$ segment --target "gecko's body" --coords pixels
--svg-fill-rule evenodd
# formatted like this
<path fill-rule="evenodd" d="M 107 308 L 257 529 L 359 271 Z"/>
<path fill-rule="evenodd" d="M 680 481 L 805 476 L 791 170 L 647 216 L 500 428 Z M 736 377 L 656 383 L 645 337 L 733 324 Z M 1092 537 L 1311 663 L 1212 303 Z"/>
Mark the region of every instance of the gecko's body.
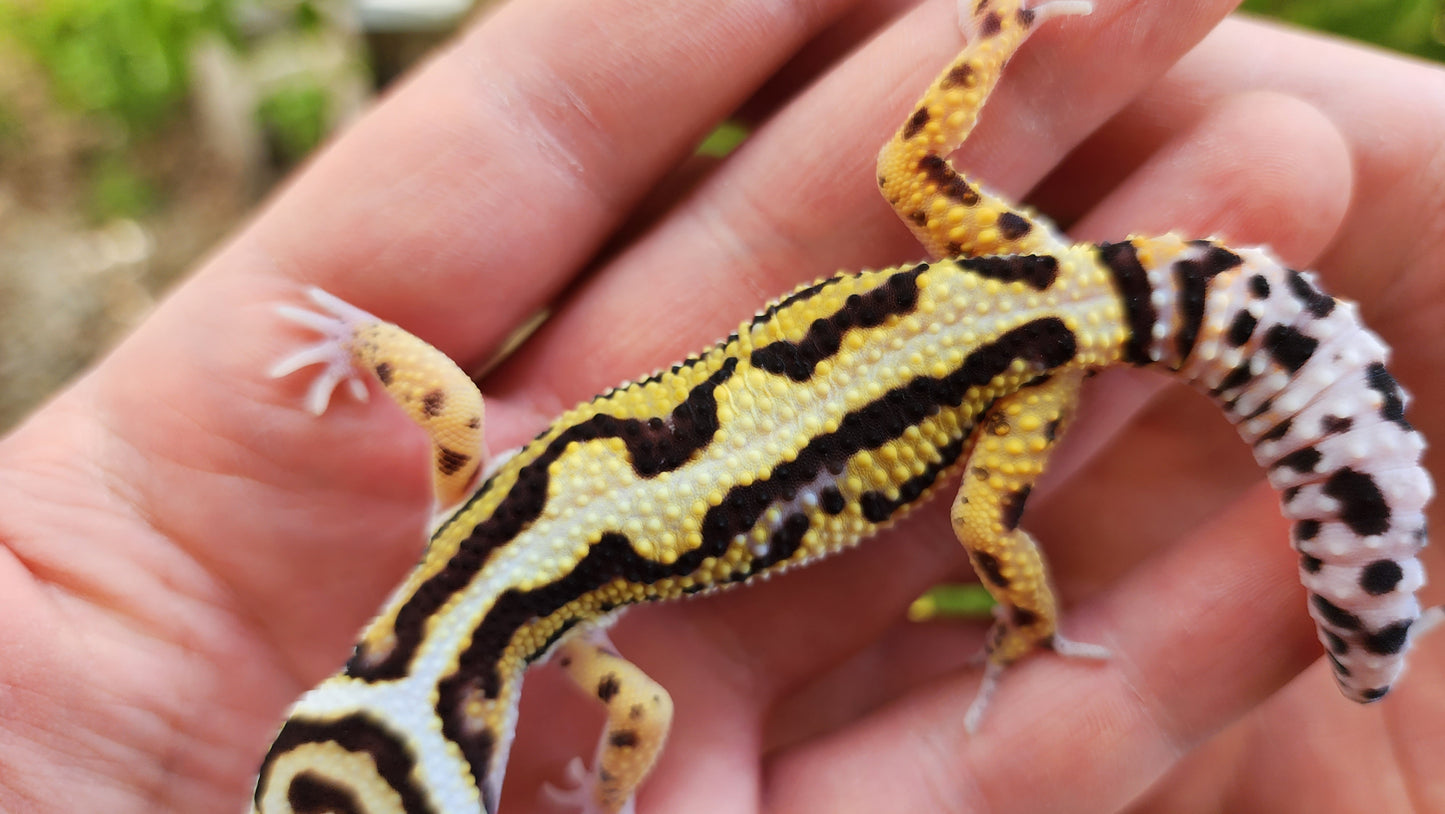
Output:
<path fill-rule="evenodd" d="M 587 632 L 626 605 L 714 590 L 850 547 L 901 516 L 962 469 L 952 516 L 955 530 L 1001 610 L 988 643 L 989 675 L 1041 644 L 1072 654 L 1099 655 L 1099 649 L 1062 639 L 1042 558 L 1019 522 L 1027 497 L 1072 411 L 1083 376 L 1114 364 L 1153 365 L 1175 372 L 1218 400 L 1282 491 L 1313 613 L 1344 694 L 1361 702 L 1381 697 L 1396 677 L 1416 619 L 1429 478 L 1419 464 L 1423 441 L 1404 419 L 1405 396 L 1384 367 L 1387 350 L 1358 320 L 1356 307 L 1320 292 L 1311 275 L 1286 269 L 1264 251 L 1168 237 L 1069 246 L 1048 223 L 984 191 L 955 172 L 945 158 L 964 138 L 1007 58 L 1043 16 L 1087 10 L 1086 4 L 1059 1 L 1023 11 L 1014 0 L 973 2 L 970 44 L 934 84 L 878 160 L 882 192 L 940 261 L 837 276 L 804 288 L 768 306 L 725 341 L 657 375 L 613 390 L 571 410 L 495 470 L 435 533 L 421 563 L 365 632 L 348 667 L 297 702 L 262 768 L 254 801 L 257 812 L 495 813 L 524 669 L 548 654 L 610 710 L 595 777 L 576 798 L 589 811 L 624 811 L 665 739 L 672 708 L 665 692 Z M 331 362 L 317 392 L 322 397 L 355 366 L 368 371 L 434 435 L 438 490 L 453 498 L 480 466 L 481 404 L 469 380 L 419 339 L 352 308 L 322 300 L 335 317 L 301 316 L 333 339 L 291 363 Z"/>

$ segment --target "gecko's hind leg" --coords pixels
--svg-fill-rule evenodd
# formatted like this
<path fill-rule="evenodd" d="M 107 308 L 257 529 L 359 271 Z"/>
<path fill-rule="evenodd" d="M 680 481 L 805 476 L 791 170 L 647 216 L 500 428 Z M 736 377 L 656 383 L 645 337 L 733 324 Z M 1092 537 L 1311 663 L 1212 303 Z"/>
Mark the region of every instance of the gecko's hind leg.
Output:
<path fill-rule="evenodd" d="M 554 660 L 579 689 L 600 701 L 607 708 L 607 723 L 598 744 L 592 770 L 588 773 L 579 757 L 568 764 L 568 789 L 546 786 L 545 791 L 554 802 L 577 807 L 584 814 L 632 814 L 635 789 L 648 775 L 665 743 L 671 724 L 673 708 L 669 693 L 637 667 L 619 656 L 603 632 L 596 631 L 562 642 Z"/>

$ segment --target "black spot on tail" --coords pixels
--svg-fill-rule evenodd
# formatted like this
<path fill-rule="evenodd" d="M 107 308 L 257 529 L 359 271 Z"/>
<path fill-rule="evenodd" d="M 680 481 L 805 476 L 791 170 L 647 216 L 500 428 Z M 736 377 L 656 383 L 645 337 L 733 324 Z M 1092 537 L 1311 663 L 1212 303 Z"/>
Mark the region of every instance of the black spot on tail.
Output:
<path fill-rule="evenodd" d="M 1291 372 L 1297 372 L 1309 359 L 1318 347 L 1318 340 L 1303 333 L 1291 326 L 1274 325 L 1266 333 L 1262 345 L 1280 365 Z"/>
<path fill-rule="evenodd" d="M 1359 618 L 1353 614 L 1337 606 L 1321 595 L 1313 594 L 1311 598 L 1314 605 L 1324 619 L 1330 624 L 1345 630 L 1358 630 L 1362 626 Z"/>
<path fill-rule="evenodd" d="M 1321 631 L 1327 642 L 1329 650 L 1336 655 L 1344 655 L 1348 653 L 1349 647 L 1348 643 L 1341 637 L 1327 630 Z"/>
<path fill-rule="evenodd" d="M 1319 450 L 1313 447 L 1304 447 L 1280 458 L 1272 465 L 1277 468 L 1289 468 L 1301 474 L 1313 472 L 1316 466 L 1323 457 Z"/>
<path fill-rule="evenodd" d="M 1298 271 L 1290 270 L 1287 276 L 1287 283 L 1291 292 L 1302 304 L 1309 313 L 1316 318 L 1323 318 L 1329 315 L 1335 308 L 1336 302 L 1333 298 L 1317 289 Z"/>
<path fill-rule="evenodd" d="M 1248 282 L 1250 293 L 1255 297 L 1259 299 L 1265 299 L 1269 297 L 1270 293 L 1270 286 L 1266 278 L 1260 274 L 1256 274 L 1251 276 Z"/>
<path fill-rule="evenodd" d="M 1292 426 L 1292 418 L 1286 418 L 1264 433 L 1260 435 L 1258 441 L 1263 442 L 1280 440 L 1287 435 Z"/>
<path fill-rule="evenodd" d="M 1245 360 L 1227 373 L 1216 386 L 1209 391 L 1210 397 L 1219 398 L 1225 393 L 1245 385 L 1254 377 L 1249 360 Z"/>
<path fill-rule="evenodd" d="M 1258 319 L 1248 312 L 1241 310 L 1236 315 L 1227 331 L 1226 338 L 1229 344 L 1235 347 L 1240 347 L 1248 342 L 1258 324 Z"/>
<path fill-rule="evenodd" d="M 1362 589 L 1368 594 L 1377 596 L 1389 593 L 1395 590 L 1404 575 L 1401 566 L 1392 559 L 1380 559 L 1369 564 L 1362 570 L 1359 583 Z"/>
<path fill-rule="evenodd" d="M 1382 363 L 1376 362 L 1366 367 L 1366 382 L 1368 387 L 1380 393 L 1383 401 L 1380 411 L 1381 416 L 1408 431 L 1414 429 L 1404 418 L 1404 405 L 1403 392 L 1396 381 Z"/>
<path fill-rule="evenodd" d="M 1335 472 L 1326 480 L 1322 488 L 1324 494 L 1336 500 L 1339 504 L 1338 517 L 1357 534 L 1364 536 L 1382 534 L 1388 529 L 1391 512 L 1383 494 L 1372 476 L 1347 467 Z"/>
<path fill-rule="evenodd" d="M 1408 641 L 1408 632 L 1412 622 L 1408 620 L 1402 620 L 1389 625 L 1364 637 L 1363 646 L 1368 652 L 1380 655 L 1392 655 L 1400 653 Z"/>

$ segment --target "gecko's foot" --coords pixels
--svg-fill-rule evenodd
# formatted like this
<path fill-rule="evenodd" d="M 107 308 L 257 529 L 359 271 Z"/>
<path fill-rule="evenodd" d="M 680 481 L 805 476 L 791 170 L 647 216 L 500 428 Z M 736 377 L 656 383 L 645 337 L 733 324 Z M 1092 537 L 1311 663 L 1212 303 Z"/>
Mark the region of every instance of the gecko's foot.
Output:
<path fill-rule="evenodd" d="M 959 26 L 969 42 L 975 42 L 988 36 L 988 26 L 997 26 L 999 13 L 1026 12 L 1029 16 L 1025 24 L 1027 28 L 1032 28 L 1049 19 L 1061 16 L 1080 16 L 1092 14 L 1093 4 L 1087 0 L 1048 0 L 1032 5 L 1013 0 L 958 0 Z M 993 23 L 984 23 L 992 14 Z"/>
<path fill-rule="evenodd" d="M 609 812 L 600 807 L 597 801 L 595 773 L 588 770 L 581 757 L 575 757 L 567 764 L 563 786 L 545 782 L 541 789 L 543 796 L 556 806 L 573 810 L 585 814 L 634 814 L 635 810 L 634 800 L 630 798 L 615 812 Z"/>
<path fill-rule="evenodd" d="M 989 658 L 989 650 L 985 648 L 971 660 L 973 664 L 984 663 L 985 669 L 979 689 L 965 716 L 964 723 L 966 732 L 971 735 L 976 733 L 991 699 L 1004 672 L 1013 662 L 997 662 Z M 1112 658 L 1112 651 L 1101 645 L 1077 641 L 1065 637 L 1056 632 L 1040 644 L 1067 658 L 1079 658 L 1097 660 L 1106 660 Z M 989 639 L 994 640 L 992 633 Z"/>
<path fill-rule="evenodd" d="M 320 333 L 324 339 L 281 360 L 270 369 L 269 375 L 275 378 L 283 377 L 305 367 L 320 364 L 325 366 L 308 389 L 306 400 L 307 409 L 317 415 L 324 413 L 335 388 L 344 382 L 354 397 L 361 401 L 367 401 L 368 391 L 360 372 L 353 363 L 351 343 L 358 327 L 379 322 L 378 318 L 317 287 L 309 287 L 306 293 L 320 311 L 306 309 L 284 304 L 275 308 L 282 317 Z"/>

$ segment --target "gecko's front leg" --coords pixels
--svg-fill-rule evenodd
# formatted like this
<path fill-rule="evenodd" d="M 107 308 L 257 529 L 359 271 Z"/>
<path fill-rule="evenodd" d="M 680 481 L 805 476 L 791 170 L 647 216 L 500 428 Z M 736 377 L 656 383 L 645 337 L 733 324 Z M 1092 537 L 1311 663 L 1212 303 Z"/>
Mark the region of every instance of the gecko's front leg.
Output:
<path fill-rule="evenodd" d="M 368 392 L 359 371 L 369 371 L 386 392 L 429 437 L 433 448 L 432 471 L 434 494 L 440 507 L 452 505 L 465 496 L 486 458 L 483 437 L 483 398 L 474 383 L 449 357 L 410 333 L 314 286 L 307 293 L 320 312 L 282 304 L 277 311 L 288 319 L 320 333 L 324 339 L 277 363 L 269 373 L 278 378 L 312 365 L 325 365 L 308 390 L 306 405 L 315 415 L 324 412 L 336 387 L 344 382 L 356 398 L 365 400 Z"/>

